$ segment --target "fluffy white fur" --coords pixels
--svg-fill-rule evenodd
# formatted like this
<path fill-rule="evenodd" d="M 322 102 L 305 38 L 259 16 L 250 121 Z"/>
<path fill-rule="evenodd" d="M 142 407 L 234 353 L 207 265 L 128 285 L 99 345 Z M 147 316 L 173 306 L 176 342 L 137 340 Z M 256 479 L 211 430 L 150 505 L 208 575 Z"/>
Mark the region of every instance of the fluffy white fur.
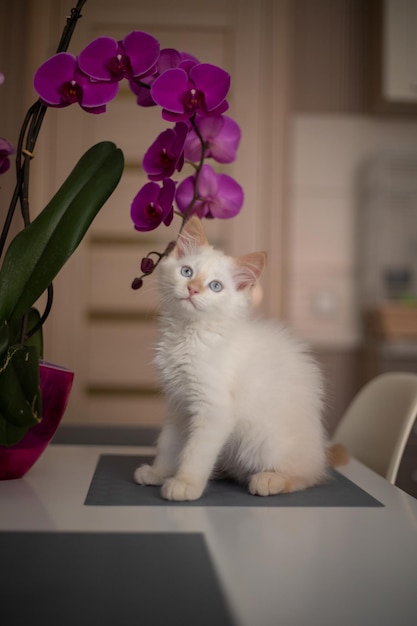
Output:
<path fill-rule="evenodd" d="M 157 456 L 152 466 L 146 465 L 135 470 L 135 481 L 140 484 L 162 485 L 161 496 L 170 500 L 194 500 L 201 496 L 210 476 L 226 475 L 246 483 L 251 494 L 266 495 L 303 489 L 319 482 L 325 475 L 327 443 L 321 417 L 322 405 L 322 380 L 319 370 L 303 345 L 292 336 L 286 328 L 274 322 L 255 318 L 252 313 L 251 290 L 262 272 L 265 261 L 264 253 L 256 253 L 233 259 L 208 245 L 199 219 L 193 217 L 186 225 L 173 253 L 160 264 L 161 313 L 159 342 L 156 353 L 156 362 L 168 403 L 168 414 L 158 442 Z M 214 280 L 223 288 L 217 291 L 209 287 Z"/>

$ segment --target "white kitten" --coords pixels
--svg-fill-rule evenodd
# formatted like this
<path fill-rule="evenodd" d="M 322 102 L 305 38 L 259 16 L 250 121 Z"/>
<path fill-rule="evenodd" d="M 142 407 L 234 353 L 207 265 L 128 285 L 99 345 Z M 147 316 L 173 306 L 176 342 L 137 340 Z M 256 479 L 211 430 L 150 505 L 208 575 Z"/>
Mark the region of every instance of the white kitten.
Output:
<path fill-rule="evenodd" d="M 194 500 L 201 496 L 210 476 L 222 474 L 248 484 L 250 493 L 264 496 L 303 489 L 322 481 L 326 470 L 327 443 L 321 417 L 323 388 L 321 374 L 302 344 L 292 337 L 286 328 L 271 321 L 255 319 L 252 314 L 251 290 L 264 269 L 265 253 L 255 253 L 236 258 L 229 257 L 209 246 L 200 220 L 194 216 L 187 222 L 172 253 L 160 265 L 160 284 L 162 299 L 162 311 L 160 321 L 161 337 L 157 347 L 156 362 L 168 403 L 168 415 L 159 438 L 157 456 L 152 466 L 144 465 L 136 470 L 134 478 L 138 484 L 162 485 L 161 495 L 168 500 Z"/>

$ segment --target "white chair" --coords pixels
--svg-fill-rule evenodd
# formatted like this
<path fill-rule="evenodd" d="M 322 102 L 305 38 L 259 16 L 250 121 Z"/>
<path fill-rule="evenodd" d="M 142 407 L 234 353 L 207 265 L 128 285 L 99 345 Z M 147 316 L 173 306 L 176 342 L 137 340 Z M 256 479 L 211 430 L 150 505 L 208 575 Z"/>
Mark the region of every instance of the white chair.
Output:
<path fill-rule="evenodd" d="M 417 374 L 402 372 L 393 372 L 379 375 L 366 384 L 358 393 L 351 402 L 337 427 L 333 437 L 334 442 L 342 443 L 348 450 L 349 454 L 394 484 L 396 480 L 398 471 L 405 447 L 417 416 Z"/>

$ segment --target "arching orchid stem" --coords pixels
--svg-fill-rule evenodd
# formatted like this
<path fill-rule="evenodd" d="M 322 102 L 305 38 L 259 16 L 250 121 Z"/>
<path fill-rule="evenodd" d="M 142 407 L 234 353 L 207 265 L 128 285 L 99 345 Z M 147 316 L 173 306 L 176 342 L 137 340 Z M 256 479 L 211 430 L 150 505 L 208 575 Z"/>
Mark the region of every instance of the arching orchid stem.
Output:
<path fill-rule="evenodd" d="M 67 17 L 66 25 L 64 29 L 56 53 L 66 51 L 68 47 L 78 20 L 78 19 L 82 17 L 81 12 L 82 9 L 87 0 L 78 0 L 76 7 L 71 9 L 70 16 Z"/>
<path fill-rule="evenodd" d="M 23 177 L 23 172 L 17 177 L 17 181 L 8 211 L 4 222 L 2 232 L 0 238 L 0 258 L 1 258 L 7 238 L 13 218 L 15 209 L 20 195 L 20 191 L 21 181 Z"/>
<path fill-rule="evenodd" d="M 174 211 L 175 214 L 180 216 L 182 219 L 181 225 L 177 236 L 177 240 L 181 233 L 183 228 L 190 215 L 195 203 L 198 198 L 198 184 L 201 171 L 204 164 L 207 147 L 206 143 L 195 121 L 195 115 L 189 120 L 201 143 L 201 154 L 199 164 L 186 160 L 196 171 L 193 190 L 193 197 L 185 213 L 181 213 Z M 142 263 L 152 254 L 158 257 L 151 267 L 147 264 L 143 266 L 144 271 L 141 276 L 135 278 L 132 283 L 132 289 L 138 289 L 142 287 L 143 283 L 143 279 L 153 273 L 163 258 L 169 255 L 175 246 L 176 241 L 174 241 L 169 243 L 162 253 L 155 251 L 149 253 L 142 261 Z"/>
<path fill-rule="evenodd" d="M 131 288 L 135 290 L 141 288 L 143 284 L 143 278 L 152 274 L 159 264 L 164 257 L 168 256 L 175 247 L 176 241 L 172 241 L 168 243 L 165 249 L 162 253 L 155 251 L 148 253 L 147 258 L 151 255 L 157 255 L 157 260 L 153 264 L 152 268 L 145 272 L 140 276 L 135 278 L 132 282 Z"/>
<path fill-rule="evenodd" d="M 201 155 L 200 160 L 197 166 L 194 164 L 196 171 L 194 182 L 194 190 L 192 199 L 183 216 L 183 220 L 180 228 L 179 233 L 180 234 L 186 222 L 190 216 L 195 203 L 198 198 L 198 186 L 200 174 L 204 163 L 206 151 L 207 149 L 206 144 L 195 121 L 195 115 L 190 120 L 190 122 L 199 139 L 201 143 Z"/>
<path fill-rule="evenodd" d="M 26 341 L 36 333 L 43 325 L 49 315 L 52 307 L 53 301 L 53 287 L 52 283 L 48 286 L 47 295 L 47 301 L 44 312 L 38 322 L 33 328 L 26 332 L 26 328 L 22 328 L 22 343 Z"/>
<path fill-rule="evenodd" d="M 33 115 L 33 111 L 36 105 L 36 102 L 28 110 L 24 119 L 19 135 L 15 161 L 16 165 L 16 183 L 14 191 L 3 226 L 2 232 L 0 238 L 0 258 L 1 258 L 13 218 L 17 204 L 21 195 L 21 189 L 23 182 L 23 170 L 21 160 L 21 156 L 23 149 L 24 139 L 29 125 Z"/>
<path fill-rule="evenodd" d="M 190 216 L 191 212 L 198 197 L 198 187 L 199 177 L 205 160 L 205 156 L 207 149 L 206 143 L 195 121 L 195 115 L 189 120 L 201 143 L 201 154 L 199 164 L 186 160 L 196 170 L 193 193 L 193 197 L 185 213 L 180 213 L 174 210 L 174 213 L 182 218 L 182 222 L 178 233 L 177 238 L 179 237 L 186 222 Z M 142 270 L 146 269 L 140 276 L 135 278 L 132 282 L 132 289 L 138 289 L 142 287 L 144 278 L 152 274 L 163 258 L 169 255 L 175 246 L 176 241 L 174 241 L 169 243 L 162 254 L 156 251 L 150 252 L 142 261 Z M 151 255 L 155 255 L 159 258 L 151 265 L 143 262 L 147 260 Z"/>
<path fill-rule="evenodd" d="M 192 167 L 196 170 L 198 169 L 198 165 L 192 161 L 191 161 L 187 159 L 186 158 L 184 162 Z"/>
<path fill-rule="evenodd" d="M 14 191 L 0 237 L 0 259 L 3 252 L 18 202 L 19 202 L 24 226 L 27 227 L 30 223 L 29 194 L 30 163 L 34 155 L 34 149 L 47 108 L 39 98 L 29 109 L 25 117 L 20 131 L 16 155 L 16 183 Z M 78 0 L 76 7 L 71 9 L 71 13 L 67 20 L 57 48 L 57 53 L 66 51 L 68 47 L 78 20 L 81 16 L 81 10 L 87 0 Z M 44 312 L 36 326 L 26 333 L 27 316 L 22 316 L 21 337 L 22 343 L 36 333 L 42 326 L 46 320 L 51 310 L 53 301 L 53 288 L 51 283 L 47 291 L 47 302 Z"/>
<path fill-rule="evenodd" d="M 140 80 L 138 80 L 137 83 L 138 86 L 145 88 L 149 90 L 151 89 L 151 85 L 144 82 Z"/>
<path fill-rule="evenodd" d="M 24 149 L 19 141 L 17 153 L 17 160 L 20 166 L 23 170 L 23 174 L 20 192 L 20 197 L 21 213 L 25 227 L 29 225 L 30 221 L 29 200 L 29 189 L 30 167 L 31 161 L 34 155 L 34 149 L 47 108 L 39 99 L 31 108 L 30 124 L 27 133 Z"/>
<path fill-rule="evenodd" d="M 15 189 L 8 210 L 0 238 L 0 258 L 1 258 L 13 218 L 18 201 L 20 201 L 23 220 L 26 227 L 30 222 L 29 203 L 29 189 L 30 161 L 33 156 L 35 144 L 46 112 L 47 107 L 38 99 L 29 109 L 25 116 L 19 136 L 18 144 L 16 154 L 16 170 L 17 176 Z M 87 0 L 78 0 L 76 7 L 71 9 L 71 13 L 67 20 L 57 48 L 57 53 L 66 51 L 68 47 L 78 20 L 81 16 L 81 10 Z"/>

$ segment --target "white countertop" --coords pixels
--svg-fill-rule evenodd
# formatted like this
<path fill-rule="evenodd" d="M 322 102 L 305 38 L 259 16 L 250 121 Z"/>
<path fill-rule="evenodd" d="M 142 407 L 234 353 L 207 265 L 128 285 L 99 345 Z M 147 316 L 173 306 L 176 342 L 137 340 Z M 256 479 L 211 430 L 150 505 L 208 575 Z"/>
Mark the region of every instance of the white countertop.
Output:
<path fill-rule="evenodd" d="M 204 534 L 219 578 L 239 626 L 327 626 L 415 626 L 417 622 L 417 501 L 354 460 L 339 471 L 384 504 L 384 508 L 280 507 L 276 508 L 238 507 L 192 507 L 85 506 L 84 501 L 100 454 L 147 454 L 150 448 L 104 446 L 50 445 L 38 462 L 23 479 L 0 482 L 0 531 L 181 532 L 199 532 Z"/>

